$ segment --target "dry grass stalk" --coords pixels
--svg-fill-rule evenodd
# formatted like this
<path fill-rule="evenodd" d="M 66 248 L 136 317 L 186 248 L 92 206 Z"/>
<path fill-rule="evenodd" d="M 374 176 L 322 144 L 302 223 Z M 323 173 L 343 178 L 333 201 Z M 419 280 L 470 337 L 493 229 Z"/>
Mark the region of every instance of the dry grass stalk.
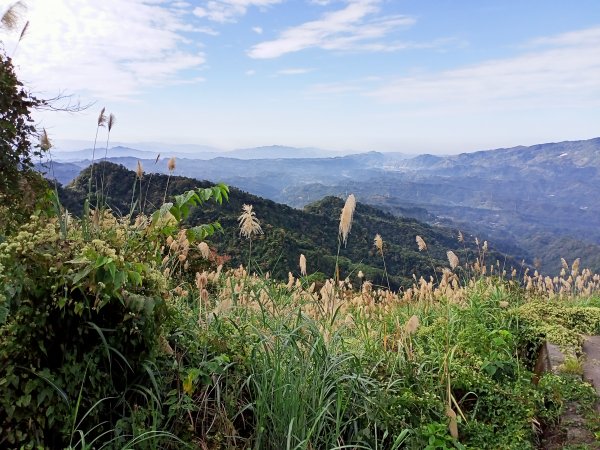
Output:
<path fill-rule="evenodd" d="M 409 318 L 405 325 L 405 332 L 409 335 L 410 335 L 414 334 L 417 330 L 420 324 L 419 318 L 415 315 L 414 315 Z"/>
<path fill-rule="evenodd" d="M 299 259 L 299 263 L 300 271 L 302 276 L 306 276 L 307 272 L 306 265 L 306 258 L 304 254 L 301 254 Z"/>
<path fill-rule="evenodd" d="M 198 248 L 201 254 L 204 259 L 209 259 L 210 254 L 210 250 L 208 244 L 205 242 L 200 242 L 202 243 L 198 244 Z"/>
<path fill-rule="evenodd" d="M 459 264 L 459 259 L 456 254 L 452 251 L 448 251 L 447 253 L 447 257 L 451 268 L 453 271 Z"/>
<path fill-rule="evenodd" d="M 48 151 L 52 146 L 46 130 L 44 127 L 42 135 L 40 139 L 40 146 L 41 150 L 46 151 Z"/>
<path fill-rule="evenodd" d="M 425 242 L 421 236 L 417 235 L 416 238 L 416 242 L 418 246 L 419 251 L 422 251 L 427 250 L 427 246 Z"/>
<path fill-rule="evenodd" d="M 381 236 L 379 235 L 381 234 L 376 234 L 374 240 L 374 245 L 382 257 L 383 255 L 383 241 Z"/>
<path fill-rule="evenodd" d="M 248 205 L 244 204 L 243 207 L 243 212 L 238 218 L 240 229 L 240 235 L 247 238 L 251 238 L 253 235 L 262 234 L 263 232 L 261 228 L 260 224 L 253 210 L 252 205 Z"/>
<path fill-rule="evenodd" d="M 446 416 L 450 419 L 449 424 L 449 430 L 451 435 L 454 439 L 458 439 L 459 435 L 458 433 L 457 418 L 456 414 L 450 406 L 447 406 L 446 411 Z"/>
<path fill-rule="evenodd" d="M 115 115 L 112 112 L 109 116 L 107 123 L 109 134 L 112 129 L 116 121 Z"/>
<path fill-rule="evenodd" d="M 22 12 L 26 7 L 22 1 L 18 1 L 8 7 L 8 8 L 3 14 L 0 20 L 2 27 L 8 30 L 14 30 L 17 26 L 19 22 Z"/>
<path fill-rule="evenodd" d="M 350 194 L 347 199 L 341 213 L 340 219 L 339 230 L 339 234 L 345 246 L 347 242 L 347 238 L 352 226 L 353 215 L 355 210 L 356 204 L 356 200 L 354 195 Z"/>
<path fill-rule="evenodd" d="M 142 179 L 144 173 L 143 168 L 143 167 L 140 161 L 138 160 L 137 164 L 136 173 L 137 178 L 140 180 Z"/>
<path fill-rule="evenodd" d="M 98 127 L 104 127 L 107 121 L 107 118 L 105 114 L 105 107 L 103 107 L 100 112 L 98 117 L 97 122 Z"/>

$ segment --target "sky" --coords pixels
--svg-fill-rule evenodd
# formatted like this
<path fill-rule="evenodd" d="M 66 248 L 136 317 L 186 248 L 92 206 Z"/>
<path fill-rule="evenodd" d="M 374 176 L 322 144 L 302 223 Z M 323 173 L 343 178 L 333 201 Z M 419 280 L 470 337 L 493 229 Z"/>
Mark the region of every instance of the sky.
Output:
<path fill-rule="evenodd" d="M 6 54 L 12 57 L 20 78 L 37 97 L 50 98 L 60 95 L 89 107 L 80 113 L 52 112 L 36 113 L 35 118 L 55 142 L 77 141 L 77 145 L 92 146 L 97 116 L 103 106 L 117 118 L 110 140 L 128 143 L 151 142 L 204 145 L 225 150 L 274 144 L 344 151 L 392 151 L 439 154 L 600 137 L 600 0 L 587 0 L 255 0 L 26 0 L 21 22 L 30 21 L 24 38 L 17 43 L 19 32 L 0 32 Z M 0 0 L 0 12 L 12 2 Z"/>

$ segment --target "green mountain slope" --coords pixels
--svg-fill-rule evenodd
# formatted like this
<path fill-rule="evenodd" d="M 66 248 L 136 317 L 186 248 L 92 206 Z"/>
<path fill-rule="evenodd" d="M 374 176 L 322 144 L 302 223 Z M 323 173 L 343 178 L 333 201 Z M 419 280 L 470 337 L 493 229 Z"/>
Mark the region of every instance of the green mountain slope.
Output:
<path fill-rule="evenodd" d="M 300 210 L 252 195 L 232 187 L 229 202 L 221 206 L 210 204 L 192 211 L 188 221 L 190 226 L 219 220 L 225 232 L 210 237 L 209 244 L 221 255 L 229 257 L 231 266 L 247 265 L 249 242 L 239 235 L 238 218 L 244 204 L 252 204 L 264 232 L 252 242 L 252 268 L 285 280 L 289 271 L 297 276 L 299 272 L 298 261 L 301 253 L 307 257 L 308 273 L 320 272 L 328 277 L 334 274 L 338 244 L 339 217 L 345 200 L 335 197 L 327 197 Z M 446 251 L 453 250 L 462 261 L 474 260 L 477 249 L 464 247 L 457 240 L 458 230 L 427 225 L 414 219 L 398 217 L 358 202 L 347 246 L 340 249 L 339 263 L 342 277 L 350 276 L 354 281 L 359 270 L 365 274 L 365 278 L 379 285 L 386 285 L 381 256 L 375 251 L 373 240 L 377 232 L 382 236 L 389 279 L 393 288 L 412 283 L 412 275 L 421 276 L 433 275 L 433 267 L 447 267 Z M 113 163 L 101 163 L 94 167 L 94 184 L 100 185 L 103 174 L 107 197 L 107 202 L 112 209 L 124 215 L 130 211 L 135 173 Z M 173 177 L 157 174 L 143 176 L 141 202 L 147 214 L 161 205 L 168 184 L 168 197 L 194 188 L 211 186 L 211 183 L 184 177 Z M 63 204 L 74 214 L 81 214 L 83 200 L 87 192 L 90 168 L 83 171 L 70 185 L 61 190 Z M 488 263 L 499 261 L 508 268 L 516 263 L 491 250 L 487 258 Z M 418 234 L 427 242 L 429 252 L 419 252 L 415 240 Z M 138 181 L 136 188 L 136 211 L 140 209 Z"/>

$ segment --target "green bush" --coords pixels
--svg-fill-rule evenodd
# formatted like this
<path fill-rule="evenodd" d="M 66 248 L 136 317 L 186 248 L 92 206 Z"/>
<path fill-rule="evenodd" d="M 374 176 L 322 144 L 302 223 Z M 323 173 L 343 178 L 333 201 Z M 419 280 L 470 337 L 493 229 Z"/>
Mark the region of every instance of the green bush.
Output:
<path fill-rule="evenodd" d="M 80 223 L 71 224 L 67 239 L 61 239 L 58 220 L 36 217 L 0 246 L 0 383 L 3 394 L 0 400 L 0 434 L 4 445 L 43 444 L 56 447 L 65 445 L 82 415 L 90 409 L 89 424 L 95 423 L 110 414 L 116 401 L 106 400 L 95 406 L 98 401 L 114 395 L 141 373 L 144 362 L 156 352 L 167 293 L 167 282 L 157 267 L 155 244 L 145 239 L 147 230 L 130 226 L 108 215 L 97 227 L 94 239 L 85 240 Z M 84 394 L 78 403 L 80 388 Z"/>

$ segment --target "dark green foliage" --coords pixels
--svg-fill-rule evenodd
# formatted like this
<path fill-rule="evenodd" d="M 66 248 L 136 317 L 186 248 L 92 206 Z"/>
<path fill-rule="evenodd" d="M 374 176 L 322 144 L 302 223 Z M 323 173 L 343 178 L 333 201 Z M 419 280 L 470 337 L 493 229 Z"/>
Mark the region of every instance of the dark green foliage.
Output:
<path fill-rule="evenodd" d="M 85 242 L 77 225 L 71 227 L 68 239 L 60 239 L 58 221 L 40 217 L 21 229 L 18 234 L 0 246 L 0 264 L 3 268 L 0 280 L 0 306 L 5 312 L 0 328 L 0 382 L 3 394 L 0 399 L 0 445 L 43 444 L 56 448 L 65 446 L 75 426 L 87 411 L 92 411 L 83 426 L 88 426 L 119 412 L 116 398 L 106 400 L 95 406 L 96 401 L 119 395 L 128 384 L 142 374 L 145 361 L 154 355 L 164 309 L 165 281 L 156 267 L 154 245 L 138 232 L 137 238 L 132 232 L 125 246 L 123 228 L 115 227 L 100 228 L 94 240 Z M 77 408 L 80 388 L 86 394 Z"/>
<path fill-rule="evenodd" d="M 321 272 L 330 277 L 335 271 L 338 242 L 339 217 L 344 204 L 342 199 L 329 197 L 299 210 L 232 188 L 228 204 L 217 207 L 209 205 L 192 211 L 187 222 L 190 226 L 218 221 L 225 231 L 209 241 L 219 254 L 231 259 L 230 265 L 248 264 L 248 242 L 238 234 L 238 218 L 244 204 L 252 204 L 265 234 L 252 238 L 252 269 L 264 273 L 268 272 L 280 279 L 287 279 L 288 272 L 299 275 L 298 261 L 301 253 L 306 256 L 308 272 Z M 381 257 L 374 248 L 373 239 L 376 233 L 382 234 L 384 242 L 384 251 L 391 288 L 412 285 L 412 276 L 434 277 L 433 268 L 447 267 L 446 251 L 452 249 L 459 256 L 462 264 L 476 260 L 477 249 L 473 245 L 465 247 L 457 241 L 458 231 L 424 224 L 414 219 L 396 217 L 359 202 L 347 246 L 341 249 L 339 263 L 342 278 L 349 277 L 357 286 L 360 282 L 356 276 L 360 269 L 375 285 L 386 286 Z M 105 171 L 108 189 L 107 201 L 110 207 L 123 213 L 129 210 L 131 202 L 131 190 L 135 177 L 135 173 L 113 163 L 106 163 Z M 146 212 L 151 212 L 161 204 L 168 180 L 167 175 L 145 174 L 142 183 L 142 203 Z M 63 204 L 72 212 L 80 215 L 82 199 L 86 192 L 90 169 L 86 168 L 64 191 Z M 171 176 L 168 189 L 171 195 L 199 187 L 206 188 L 210 183 L 183 177 Z M 513 260 L 492 251 L 485 255 L 489 265 L 500 260 L 500 269 L 516 264 Z M 427 242 L 430 254 L 419 252 L 415 240 L 418 234 Z"/>
<path fill-rule="evenodd" d="M 0 51 L 0 213 L 0 234 L 4 233 L 14 226 L 15 221 L 21 221 L 30 213 L 35 202 L 35 197 L 45 185 L 38 173 L 33 170 L 33 158 L 41 155 L 41 149 L 33 147 L 31 141 L 35 134 L 35 129 L 31 115 L 31 110 L 45 103 L 37 99 L 24 89 L 23 85 L 17 78 L 10 58 Z"/>

